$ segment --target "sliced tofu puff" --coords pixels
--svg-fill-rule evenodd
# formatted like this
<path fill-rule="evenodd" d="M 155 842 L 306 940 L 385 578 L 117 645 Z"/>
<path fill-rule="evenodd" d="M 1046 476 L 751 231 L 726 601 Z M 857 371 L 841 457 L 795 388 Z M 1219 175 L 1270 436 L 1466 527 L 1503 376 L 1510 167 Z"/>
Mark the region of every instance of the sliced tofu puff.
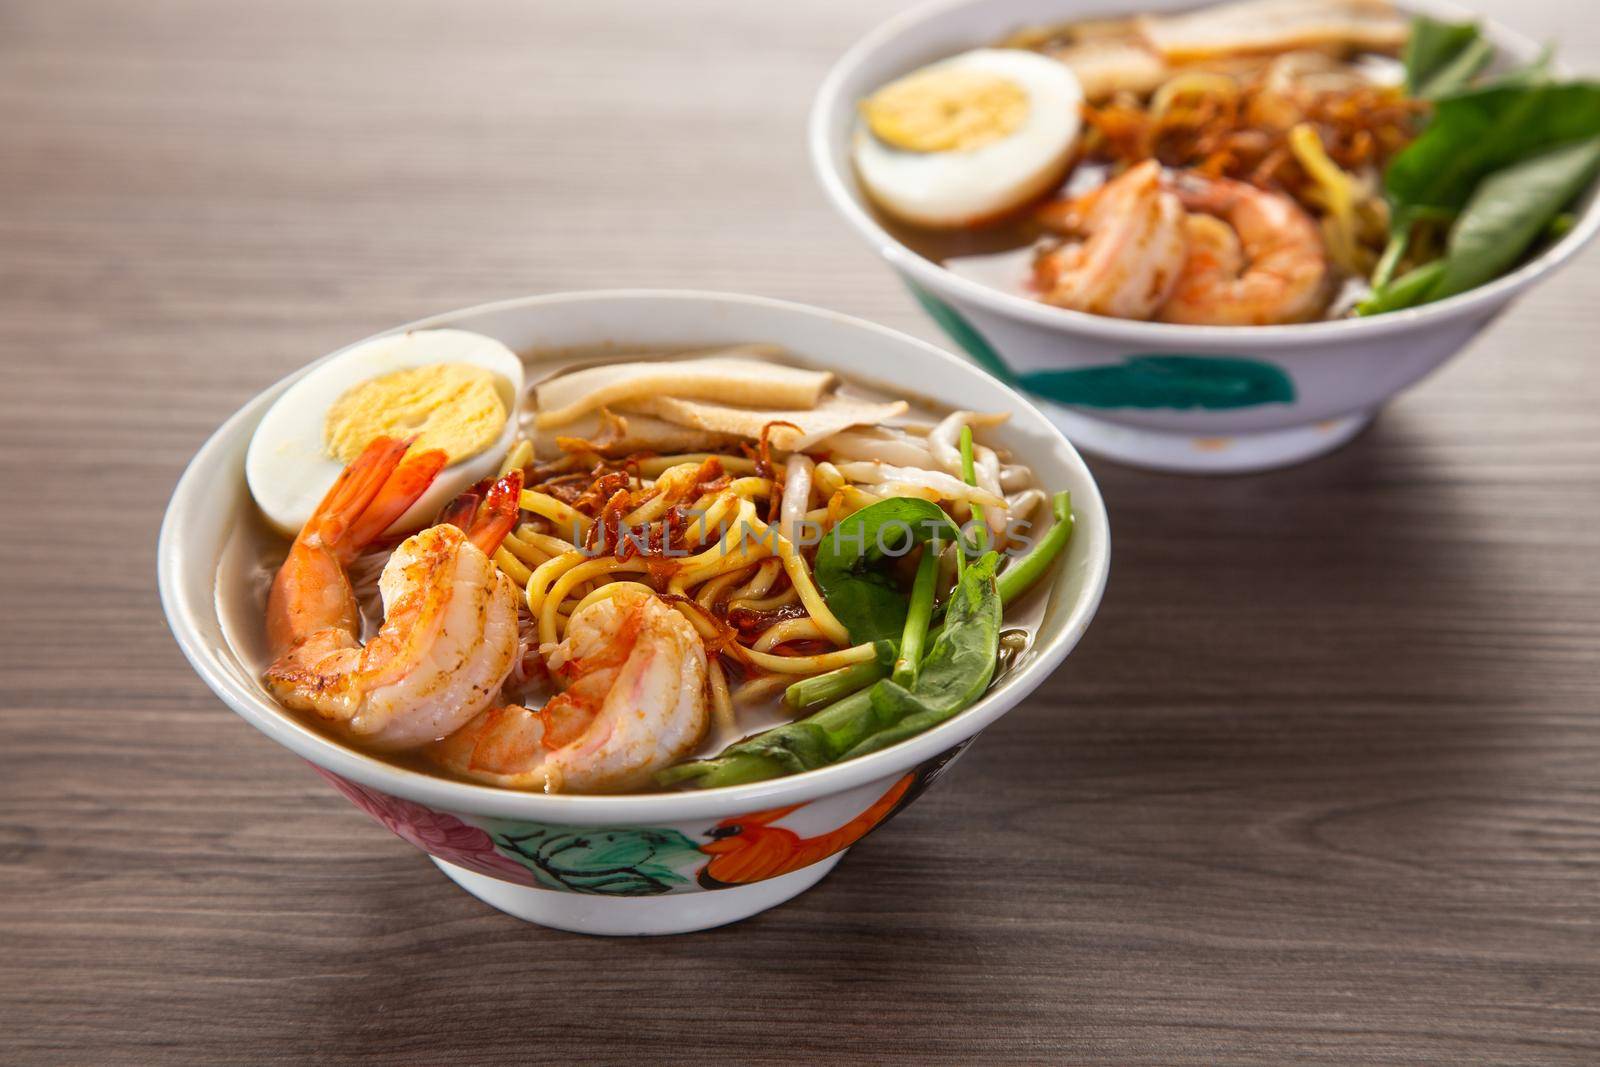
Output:
<path fill-rule="evenodd" d="M 932 64 L 881 88 L 861 104 L 861 115 L 853 140 L 853 162 L 866 193 L 886 212 L 907 223 L 934 229 L 962 229 L 1004 216 L 1055 189 L 1068 168 L 1079 132 L 1082 90 L 1070 67 L 1050 57 L 1018 49 L 979 49 Z"/>
<path fill-rule="evenodd" d="M 310 370 L 273 404 L 253 435 L 246 459 L 246 477 L 251 492 L 268 521 L 288 536 L 296 535 L 345 465 L 377 435 L 414 440 L 413 450 L 440 449 L 447 454 L 447 465 L 420 499 L 389 529 L 391 534 L 409 533 L 430 524 L 444 505 L 476 482 L 495 473 L 514 440 L 524 380 L 523 364 L 514 352 L 495 339 L 462 330 L 426 330 L 382 337 L 354 346 Z"/>

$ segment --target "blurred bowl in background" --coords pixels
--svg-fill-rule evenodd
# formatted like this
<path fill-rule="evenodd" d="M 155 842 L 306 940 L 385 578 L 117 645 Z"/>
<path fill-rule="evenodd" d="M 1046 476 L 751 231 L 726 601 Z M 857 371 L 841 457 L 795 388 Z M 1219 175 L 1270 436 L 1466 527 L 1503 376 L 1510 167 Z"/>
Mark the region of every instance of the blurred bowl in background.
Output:
<path fill-rule="evenodd" d="M 1521 293 L 1547 277 L 1592 239 L 1600 223 L 1600 205 L 1590 190 L 1573 231 L 1515 271 L 1463 294 L 1412 309 L 1365 318 L 1270 326 L 1191 326 L 1115 319 L 1058 308 L 960 276 L 906 247 L 876 220 L 852 170 L 850 143 L 860 100 L 881 86 L 929 62 L 994 41 L 1025 25 L 1193 8 L 1194 0 L 1106 0 L 1084 7 L 1061 0 L 942 0 L 892 19 L 867 35 L 836 63 L 817 92 L 810 118 L 809 147 L 814 169 L 831 204 L 902 278 L 922 306 L 974 362 L 1032 397 L 1080 448 L 1129 464 L 1174 472 L 1227 473 L 1283 467 L 1337 448 L 1364 428 L 1387 401 L 1456 355 Z M 1539 45 L 1493 22 L 1479 20 L 1502 64 L 1530 63 L 1540 52 Z M 1402 4 L 1404 10 L 1457 20 L 1475 17 L 1459 8 L 1431 1 Z"/>

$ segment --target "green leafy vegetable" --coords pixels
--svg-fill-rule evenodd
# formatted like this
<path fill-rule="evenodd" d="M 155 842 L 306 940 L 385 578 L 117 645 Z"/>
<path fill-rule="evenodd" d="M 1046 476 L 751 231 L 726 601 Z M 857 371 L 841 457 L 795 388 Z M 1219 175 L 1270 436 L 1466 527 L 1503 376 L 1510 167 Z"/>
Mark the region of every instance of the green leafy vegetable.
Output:
<path fill-rule="evenodd" d="M 1485 175 L 1560 144 L 1600 136 L 1600 82 L 1578 81 L 1558 84 L 1501 85 L 1455 94 L 1439 101 L 1433 118 L 1424 132 L 1392 161 L 1385 174 L 1385 186 L 1393 209 L 1409 218 L 1423 208 L 1459 213 Z"/>
<path fill-rule="evenodd" d="M 1384 175 L 1391 216 L 1390 239 L 1371 281 L 1376 292 L 1357 311 L 1365 316 L 1438 299 L 1426 282 L 1439 280 L 1413 270 L 1403 279 L 1392 278 L 1410 243 L 1413 228 L 1421 221 L 1457 218 L 1489 175 L 1525 162 L 1549 150 L 1600 136 L 1600 84 L 1592 81 L 1549 82 L 1543 60 L 1484 87 L 1453 93 L 1438 100 L 1432 120 L 1420 136 L 1391 162 Z M 1527 178 L 1519 176 L 1514 198 L 1519 203 L 1518 222 L 1529 204 L 1544 197 L 1520 188 Z M 1454 268 L 1465 276 L 1465 260 Z M 1502 272 L 1516 257 L 1499 265 Z M 1501 185 L 1501 195 L 1512 187 Z"/>
<path fill-rule="evenodd" d="M 904 627 L 909 601 L 883 566 L 886 556 L 906 554 L 914 544 L 962 541 L 959 530 L 944 511 L 929 500 L 899 497 L 874 503 L 842 520 L 819 544 L 814 564 L 815 579 L 831 610 L 856 643 L 897 638 Z"/>
<path fill-rule="evenodd" d="M 1483 38 L 1477 23 L 1448 23 L 1426 17 L 1413 19 L 1410 37 L 1403 56 L 1407 94 L 1418 98 L 1431 99 L 1465 88 L 1493 56 L 1493 47 Z"/>
<path fill-rule="evenodd" d="M 1600 137 L 1559 146 L 1492 174 L 1482 181 L 1451 230 L 1442 275 L 1428 293 L 1427 300 L 1439 300 L 1476 287 L 1502 274 L 1515 264 L 1570 202 L 1600 173 Z"/>
<path fill-rule="evenodd" d="M 895 644 L 882 640 L 878 645 L 878 656 L 873 660 L 851 665 L 793 683 L 786 689 L 785 700 L 791 709 L 802 713 L 811 711 L 856 692 L 889 675 L 890 666 L 897 655 Z M 1062 491 L 1054 495 L 1052 502 L 1054 523 L 1042 538 L 1023 556 L 1012 559 L 996 580 L 1003 608 L 1036 583 L 1053 564 L 1072 536 L 1074 525 L 1070 492 Z"/>
<path fill-rule="evenodd" d="M 867 692 L 876 718 L 887 725 L 844 752 L 843 758 L 849 759 L 877 751 L 925 731 L 959 713 L 980 698 L 990 683 L 996 666 L 1002 608 L 994 574 L 999 558 L 991 551 L 970 564 L 951 597 L 944 626 L 913 682 L 907 687 L 894 678 L 881 681 Z"/>
<path fill-rule="evenodd" d="M 1363 316 L 1385 313 L 1449 297 L 1484 284 L 1509 270 L 1539 238 L 1559 233 L 1564 208 L 1600 173 L 1600 136 L 1555 147 L 1484 177 L 1452 226 L 1444 255 L 1376 288 L 1356 309 Z"/>
<path fill-rule="evenodd" d="M 860 748 L 868 739 L 911 718 L 919 724 L 909 732 L 897 731 L 894 738 L 901 739 L 954 714 L 981 695 L 994 671 L 1001 608 L 995 574 L 999 558 L 991 551 L 968 565 L 947 606 L 945 623 L 911 687 L 899 686 L 886 678 L 807 717 L 733 744 L 716 757 L 670 767 L 656 776 L 663 786 L 693 780 L 701 788 L 737 785 L 809 770 L 873 749 Z M 879 696 L 890 686 L 899 691 Z"/>

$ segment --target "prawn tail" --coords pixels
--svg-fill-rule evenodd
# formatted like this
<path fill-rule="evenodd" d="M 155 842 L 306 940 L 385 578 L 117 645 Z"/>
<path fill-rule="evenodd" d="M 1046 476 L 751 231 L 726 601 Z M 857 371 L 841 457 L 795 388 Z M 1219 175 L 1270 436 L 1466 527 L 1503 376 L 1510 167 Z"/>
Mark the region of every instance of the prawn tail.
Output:
<path fill-rule="evenodd" d="M 445 464 L 448 456 L 441 450 L 430 450 L 413 455 L 404 455 L 410 442 L 400 443 L 386 476 L 359 514 L 349 524 L 344 534 L 330 545 L 344 562 L 348 562 L 404 515 L 429 487 Z M 366 451 L 372 451 L 376 441 Z"/>
<path fill-rule="evenodd" d="M 515 469 L 496 479 L 486 478 L 467 489 L 441 511 L 438 523 L 453 525 L 464 531 L 470 541 L 487 554 L 492 554 L 515 525 L 520 514 L 520 496 L 523 484 L 523 470 Z"/>

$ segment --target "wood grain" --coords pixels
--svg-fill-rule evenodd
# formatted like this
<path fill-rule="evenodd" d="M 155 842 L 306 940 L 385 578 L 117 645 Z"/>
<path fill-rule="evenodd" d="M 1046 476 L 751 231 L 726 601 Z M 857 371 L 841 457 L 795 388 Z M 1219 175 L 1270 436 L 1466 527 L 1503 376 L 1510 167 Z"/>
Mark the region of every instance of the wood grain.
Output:
<path fill-rule="evenodd" d="M 804 898 L 733 929 L 654 941 L 598 941 L 525 927 L 472 901 L 220 705 L 188 670 L 165 628 L 154 591 L 154 539 L 167 496 L 188 456 L 240 402 L 309 358 L 397 320 L 532 291 L 632 284 L 728 288 L 805 300 L 934 336 L 892 279 L 830 213 L 811 182 L 800 133 L 810 94 L 835 54 L 899 5 L 886 0 L 761 4 L 294 2 L 267 4 L 12 2 L 0 5 L 0 516 L 0 1060 L 23 1063 L 170 1062 L 814 1062 L 1595 1062 L 1600 1056 L 1600 450 L 1600 256 L 1590 255 L 1517 306 L 1465 357 L 1399 402 L 1339 455 L 1274 475 L 1201 481 L 1096 466 L 1113 514 L 1116 565 L 1104 609 L 1077 654 L 1036 697 L 989 732 L 942 785 Z M 1600 70 L 1600 12 L 1554 0 L 1493 0 L 1488 10 L 1559 44 L 1573 66 Z"/>

